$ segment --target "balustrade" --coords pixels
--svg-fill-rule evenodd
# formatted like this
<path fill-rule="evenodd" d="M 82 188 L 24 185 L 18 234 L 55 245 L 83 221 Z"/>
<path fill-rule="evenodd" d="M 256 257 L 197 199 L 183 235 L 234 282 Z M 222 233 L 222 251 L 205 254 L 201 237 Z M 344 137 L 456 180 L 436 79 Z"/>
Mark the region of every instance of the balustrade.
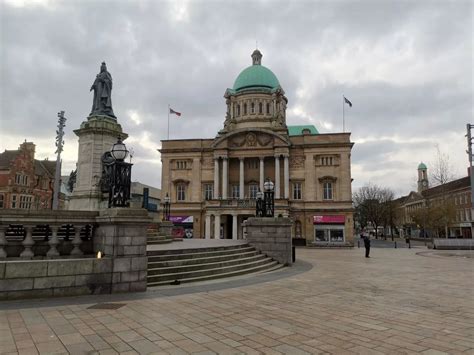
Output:
<path fill-rule="evenodd" d="M 31 211 L 5 210 L 0 217 L 0 258 L 17 257 L 24 259 L 30 259 L 37 257 L 55 258 L 61 256 L 81 257 L 85 254 L 93 254 L 92 239 L 97 212 L 81 211 Z M 73 237 L 72 241 L 69 236 Z"/>

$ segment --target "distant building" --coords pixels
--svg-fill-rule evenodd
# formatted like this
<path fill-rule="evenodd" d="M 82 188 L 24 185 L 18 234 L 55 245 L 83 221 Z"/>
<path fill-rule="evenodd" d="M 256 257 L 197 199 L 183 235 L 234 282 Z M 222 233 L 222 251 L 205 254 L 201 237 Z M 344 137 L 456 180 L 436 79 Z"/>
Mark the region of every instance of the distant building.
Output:
<path fill-rule="evenodd" d="M 398 207 L 397 222 L 399 230 L 403 236 L 420 237 L 472 238 L 472 234 L 471 230 L 473 221 L 473 217 L 471 211 L 471 196 L 470 175 L 441 185 L 429 188 L 428 183 L 427 167 L 422 162 L 418 167 L 418 192 L 413 192 L 394 201 Z M 440 222 L 436 228 L 432 228 L 434 223 L 444 218 L 447 222 L 445 227 L 440 227 Z"/>
<path fill-rule="evenodd" d="M 132 182 L 131 187 L 131 197 L 130 206 L 137 208 L 145 208 L 150 212 L 158 214 L 159 210 L 159 206 L 161 201 L 161 189 L 140 183 L 141 182 Z M 148 191 L 148 196 L 146 196 L 146 188 Z"/>
<path fill-rule="evenodd" d="M 291 217 L 294 221 L 292 233 L 295 243 L 353 244 L 353 214 L 351 184 L 351 151 L 353 144 L 350 140 L 350 133 L 320 134 L 313 125 L 299 126 L 287 126 L 286 111 L 288 100 L 275 74 L 261 64 L 262 54 L 256 49 L 252 55 L 252 65 L 243 70 L 235 80 L 233 87 L 226 90 L 225 95 L 226 113 L 223 127 L 214 138 L 170 140 L 162 140 L 162 195 L 169 194 L 171 201 L 171 220 L 175 223 L 181 223 L 189 234 L 196 238 L 215 238 L 244 239 L 243 221 L 255 215 L 257 191 L 263 191 L 265 178 L 274 182 L 275 216 Z"/>
<path fill-rule="evenodd" d="M 34 210 L 51 209 L 52 204 L 55 170 L 56 161 L 40 160 L 35 159 L 35 143 L 25 141 L 19 146 L 18 150 L 6 150 L 0 154 L 0 208 L 7 209 L 30 209 Z M 64 199 L 60 199 L 60 206 L 63 206 Z"/>

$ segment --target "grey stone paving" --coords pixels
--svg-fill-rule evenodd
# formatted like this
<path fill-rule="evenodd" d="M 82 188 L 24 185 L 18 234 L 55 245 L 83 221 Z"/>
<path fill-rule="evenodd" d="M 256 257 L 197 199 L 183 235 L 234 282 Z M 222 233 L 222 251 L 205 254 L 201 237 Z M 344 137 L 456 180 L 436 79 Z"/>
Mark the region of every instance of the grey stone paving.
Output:
<path fill-rule="evenodd" d="M 208 290 L 195 286 L 193 293 L 188 285 L 186 294 L 179 294 L 184 288 L 169 288 L 163 291 L 129 296 L 117 310 L 87 309 L 96 303 L 115 301 L 107 296 L 65 299 L 60 306 L 53 299 L 38 303 L 36 308 L 23 307 L 19 304 L 5 303 L 0 314 L 0 354 L 71 353 L 110 354 L 124 353 L 187 354 L 423 354 L 472 354 L 474 350 L 474 264 L 472 258 L 441 256 L 437 253 L 418 255 L 420 249 L 373 249 L 370 260 L 363 257 L 363 249 L 330 250 L 298 249 L 297 254 L 301 263 L 283 271 L 261 276 L 263 282 L 228 288 L 216 288 L 217 283 L 208 284 Z M 271 279 L 275 274 L 284 274 L 288 277 Z"/>

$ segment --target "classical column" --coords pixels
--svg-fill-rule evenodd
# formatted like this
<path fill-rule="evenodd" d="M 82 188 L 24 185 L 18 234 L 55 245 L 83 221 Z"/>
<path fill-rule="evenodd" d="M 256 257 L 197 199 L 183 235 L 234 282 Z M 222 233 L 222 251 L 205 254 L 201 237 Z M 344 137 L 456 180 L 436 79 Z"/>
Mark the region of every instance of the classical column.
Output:
<path fill-rule="evenodd" d="M 238 240 L 238 224 L 237 222 L 238 218 L 237 214 L 233 214 L 232 217 L 233 217 L 232 224 L 232 239 L 236 240 L 237 238 Z"/>
<path fill-rule="evenodd" d="M 214 194 L 213 198 L 216 199 L 220 198 L 219 197 L 219 158 L 214 158 Z"/>
<path fill-rule="evenodd" d="M 281 156 L 277 155 L 275 157 L 275 199 L 279 199 L 280 197 L 280 157 Z"/>
<path fill-rule="evenodd" d="M 244 199 L 244 157 L 240 158 L 240 167 L 239 184 L 239 197 L 240 199 Z"/>
<path fill-rule="evenodd" d="M 220 215 L 216 214 L 215 217 L 214 227 L 215 227 L 214 235 L 214 239 L 220 239 Z"/>
<path fill-rule="evenodd" d="M 259 181 L 260 185 L 260 191 L 264 192 L 263 191 L 264 179 L 264 157 L 260 157 L 260 177 Z"/>
<path fill-rule="evenodd" d="M 205 224 L 205 237 L 206 239 L 210 239 L 211 237 L 211 215 L 206 215 Z"/>
<path fill-rule="evenodd" d="M 289 198 L 289 159 L 288 155 L 284 155 L 284 198 L 287 199 Z"/>
<path fill-rule="evenodd" d="M 222 197 L 223 199 L 227 199 L 228 197 L 227 193 L 228 189 L 228 159 L 227 157 L 223 157 L 223 176 Z"/>

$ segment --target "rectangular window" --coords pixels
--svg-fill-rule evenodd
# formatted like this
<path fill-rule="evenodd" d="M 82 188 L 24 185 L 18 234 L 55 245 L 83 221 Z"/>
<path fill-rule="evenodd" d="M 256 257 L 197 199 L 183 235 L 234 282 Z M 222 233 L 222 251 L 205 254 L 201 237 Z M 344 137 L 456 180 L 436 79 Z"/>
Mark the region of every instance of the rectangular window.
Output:
<path fill-rule="evenodd" d="M 233 199 L 239 199 L 240 195 L 240 189 L 239 185 L 232 185 L 232 188 L 231 195 Z"/>
<path fill-rule="evenodd" d="M 176 164 L 176 168 L 179 170 L 185 170 L 187 167 L 187 162 L 185 161 L 177 161 Z"/>
<path fill-rule="evenodd" d="M 22 195 L 20 197 L 20 201 L 19 208 L 24 209 L 29 209 L 31 208 L 32 200 L 32 196 L 28 196 Z"/>
<path fill-rule="evenodd" d="M 213 185 L 211 184 L 205 184 L 204 187 L 204 199 L 207 200 L 211 200 L 213 197 Z"/>
<path fill-rule="evenodd" d="M 257 195 L 258 189 L 258 185 L 254 184 L 250 185 L 249 186 L 249 195 L 251 199 L 255 199 Z"/>
<path fill-rule="evenodd" d="M 21 174 L 16 174 L 15 179 L 15 184 L 19 184 L 17 185 L 21 184 Z"/>
<path fill-rule="evenodd" d="M 254 114 L 255 112 L 255 105 L 252 101 L 251 106 L 251 113 Z"/>
<path fill-rule="evenodd" d="M 11 198 L 11 207 L 12 209 L 17 208 L 17 195 L 12 195 Z"/>
<path fill-rule="evenodd" d="M 186 186 L 182 184 L 178 185 L 177 186 L 177 200 L 180 201 L 184 201 L 185 199 L 185 190 Z"/>
<path fill-rule="evenodd" d="M 316 225 L 315 228 L 315 242 L 329 242 L 340 243 L 344 242 L 344 225 Z"/>
<path fill-rule="evenodd" d="M 28 186 L 28 176 L 25 175 L 24 178 L 24 185 L 27 186 Z"/>
<path fill-rule="evenodd" d="M 332 200 L 333 198 L 333 190 L 332 183 L 330 182 L 324 182 L 323 187 L 323 199 L 326 200 Z"/>
<path fill-rule="evenodd" d="M 302 184 L 301 182 L 297 182 L 293 184 L 293 199 L 298 200 L 302 199 Z"/>
<path fill-rule="evenodd" d="M 328 166 L 333 165 L 333 157 L 329 156 L 323 156 L 325 157 L 321 157 L 321 165 L 323 165 Z"/>
<path fill-rule="evenodd" d="M 0 208 L 4 208 L 4 195 L 2 194 L 0 194 Z"/>

